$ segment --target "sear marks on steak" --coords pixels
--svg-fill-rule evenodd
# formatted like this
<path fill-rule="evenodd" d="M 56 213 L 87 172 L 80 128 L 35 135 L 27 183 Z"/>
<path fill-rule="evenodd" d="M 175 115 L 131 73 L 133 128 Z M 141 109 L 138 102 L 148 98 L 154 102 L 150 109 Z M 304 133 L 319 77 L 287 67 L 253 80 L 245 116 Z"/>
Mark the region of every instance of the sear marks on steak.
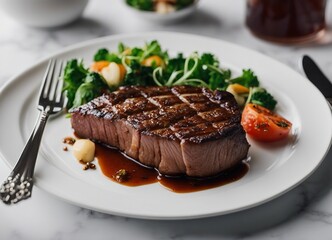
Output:
<path fill-rule="evenodd" d="M 205 177 L 214 175 L 235 165 L 247 157 L 249 146 L 243 129 L 240 123 L 241 113 L 233 95 L 224 91 L 212 91 L 208 89 L 190 86 L 160 87 L 145 87 L 130 86 L 121 87 L 118 91 L 100 96 L 88 103 L 72 110 L 71 124 L 75 132 L 79 137 L 91 139 L 118 148 L 129 156 L 148 166 L 155 167 L 161 174 L 170 175 L 184 175 L 196 177 Z"/>

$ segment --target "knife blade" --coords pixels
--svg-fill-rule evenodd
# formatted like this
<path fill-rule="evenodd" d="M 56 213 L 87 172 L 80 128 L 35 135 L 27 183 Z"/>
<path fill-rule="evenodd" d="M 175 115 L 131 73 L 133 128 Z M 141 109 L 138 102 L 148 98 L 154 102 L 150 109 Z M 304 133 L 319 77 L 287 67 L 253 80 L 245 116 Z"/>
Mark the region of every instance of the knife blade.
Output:
<path fill-rule="evenodd" d="M 314 61 L 313 59 L 306 55 L 304 55 L 302 61 L 303 70 L 308 78 L 321 92 L 327 100 L 331 105 L 332 107 L 332 84 L 328 78 L 325 75 Z"/>

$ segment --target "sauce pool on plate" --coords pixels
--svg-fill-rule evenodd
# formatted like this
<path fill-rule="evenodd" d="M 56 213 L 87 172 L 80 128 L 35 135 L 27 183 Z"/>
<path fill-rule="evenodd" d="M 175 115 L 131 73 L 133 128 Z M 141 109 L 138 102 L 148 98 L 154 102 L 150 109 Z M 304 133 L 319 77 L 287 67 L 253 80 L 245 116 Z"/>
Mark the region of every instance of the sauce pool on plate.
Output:
<path fill-rule="evenodd" d="M 160 174 L 156 169 L 147 167 L 128 157 L 116 149 L 104 146 L 105 145 L 96 144 L 96 158 L 98 159 L 98 163 L 104 175 L 114 181 L 127 186 L 139 186 L 158 182 L 163 186 L 173 192 L 182 193 L 194 192 L 217 187 L 236 181 L 243 177 L 249 171 L 249 166 L 247 163 L 243 162 L 232 168 L 216 176 L 209 178 L 191 178 L 183 176 L 177 177 L 165 176 Z"/>

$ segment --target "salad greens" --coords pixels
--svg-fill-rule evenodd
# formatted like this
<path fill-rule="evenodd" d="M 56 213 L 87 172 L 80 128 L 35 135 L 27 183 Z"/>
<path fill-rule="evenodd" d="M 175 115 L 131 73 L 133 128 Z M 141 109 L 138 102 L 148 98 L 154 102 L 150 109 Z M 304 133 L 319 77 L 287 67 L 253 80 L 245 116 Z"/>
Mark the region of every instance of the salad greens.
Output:
<path fill-rule="evenodd" d="M 107 88 L 107 86 L 104 82 L 100 74 L 96 73 L 97 72 L 93 72 L 87 74 L 82 83 L 77 90 L 75 96 L 73 103 L 73 107 L 76 107 L 86 103 L 96 97 L 101 95 L 103 93 L 103 89 Z"/>
<path fill-rule="evenodd" d="M 238 77 L 230 80 L 229 83 L 234 84 L 236 83 L 246 87 L 248 88 L 251 87 L 257 87 L 259 86 L 259 82 L 257 77 L 253 72 L 253 71 L 249 69 L 247 70 L 244 69 L 241 76 Z"/>
<path fill-rule="evenodd" d="M 77 90 L 83 82 L 85 78 L 89 71 L 87 71 L 89 70 L 84 68 L 83 63 L 81 60 L 80 63 L 77 59 L 73 59 L 73 60 L 68 61 L 64 70 L 64 82 L 63 91 L 66 91 L 67 99 L 68 99 L 67 103 L 67 107 L 68 109 L 74 106 L 73 105 L 73 104 Z"/>
<path fill-rule="evenodd" d="M 66 108 L 68 109 L 79 106 L 85 103 L 102 94 L 102 93 L 107 87 L 101 75 L 95 72 L 89 72 L 89 70 L 84 68 L 82 60 L 80 63 L 76 58 L 67 62 L 64 72 L 64 82 L 63 91 L 66 91 L 67 99 L 68 99 Z"/>
<path fill-rule="evenodd" d="M 158 0 L 126 0 L 126 3 L 130 6 L 140 10 L 149 11 L 154 11 L 155 9 L 155 4 L 158 3 Z M 167 4 L 169 4 L 172 6 L 177 10 L 182 9 L 194 3 L 195 0 L 176 0 L 174 1 L 168 1 Z"/>
<path fill-rule="evenodd" d="M 68 100 L 67 105 L 68 109 L 79 106 L 106 92 L 114 91 L 120 86 L 130 85 L 147 86 L 164 86 L 185 85 L 200 86 L 209 88 L 212 90 L 228 90 L 232 86 L 241 86 L 241 91 L 237 92 L 238 87 L 232 89 L 231 94 L 238 95 L 236 99 L 242 99 L 241 104 L 252 102 L 273 110 L 277 103 L 273 96 L 260 86 L 259 81 L 257 77 L 251 69 L 243 69 L 241 76 L 233 77 L 230 69 L 221 69 L 219 60 L 214 54 L 194 52 L 186 57 L 182 53 L 178 53 L 176 57 L 169 57 L 168 52 L 163 49 L 157 40 L 146 43 L 143 47 L 130 47 L 120 42 L 117 50 L 112 52 L 105 48 L 99 49 L 94 56 L 94 61 L 90 69 L 85 68 L 82 61 L 75 59 L 68 61 L 64 71 L 64 84 L 63 91 L 66 91 Z"/>
<path fill-rule="evenodd" d="M 126 3 L 131 6 L 137 9 L 148 11 L 153 11 L 153 1 L 151 0 L 126 0 Z"/>
<path fill-rule="evenodd" d="M 152 76 L 153 68 L 151 67 L 142 66 L 141 64 L 135 61 L 131 61 L 131 63 L 127 65 L 127 69 L 128 69 L 127 73 L 123 81 L 123 85 L 128 86 L 130 85 L 147 86 L 155 85 L 153 81 Z"/>
<path fill-rule="evenodd" d="M 121 63 L 121 59 L 118 55 L 114 53 L 110 53 L 107 49 L 103 48 L 101 49 L 99 49 L 97 53 L 94 56 L 94 61 L 107 61 L 112 62 Z"/>
<path fill-rule="evenodd" d="M 167 68 L 159 67 L 154 70 L 153 75 L 153 79 L 157 85 L 162 86 L 185 85 L 204 86 L 212 89 L 213 90 L 217 89 L 224 90 L 228 86 L 227 81 L 231 76 L 230 70 L 224 70 L 219 67 L 219 60 L 213 55 L 209 53 L 204 53 L 201 55 L 195 52 L 185 59 L 181 53 L 176 58 L 170 59 L 166 67 Z"/>

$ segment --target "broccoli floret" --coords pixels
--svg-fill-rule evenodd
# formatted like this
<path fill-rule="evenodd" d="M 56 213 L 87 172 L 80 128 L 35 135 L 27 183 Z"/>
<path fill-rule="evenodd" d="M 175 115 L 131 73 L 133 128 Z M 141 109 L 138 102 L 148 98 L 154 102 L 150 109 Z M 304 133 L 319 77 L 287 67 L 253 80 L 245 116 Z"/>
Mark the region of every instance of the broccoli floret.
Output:
<path fill-rule="evenodd" d="M 225 71 L 223 74 L 218 72 L 212 72 L 210 73 L 209 86 L 212 90 L 218 89 L 219 90 L 225 90 L 227 88 L 227 84 L 225 79 L 230 75 L 230 71 Z"/>
<path fill-rule="evenodd" d="M 151 67 L 147 67 L 143 66 L 137 62 L 136 61 L 132 61 L 129 66 L 131 70 L 130 72 L 126 74 L 123 82 L 122 85 L 129 85 L 148 86 L 155 85 L 153 80 L 152 77 L 153 68 Z"/>
<path fill-rule="evenodd" d="M 251 69 L 246 70 L 244 69 L 241 76 L 234 78 L 230 80 L 229 81 L 230 84 L 233 84 L 237 83 L 244 86 L 248 88 L 251 87 L 257 87 L 259 86 L 259 82 L 257 77 Z"/>
<path fill-rule="evenodd" d="M 94 61 L 97 61 L 106 60 L 107 57 L 106 57 L 109 53 L 107 49 L 103 48 L 101 50 L 100 48 L 94 56 Z"/>
<path fill-rule="evenodd" d="M 218 58 L 214 55 L 210 53 L 203 53 L 201 56 L 200 60 L 202 65 L 211 65 L 217 67 L 219 67 L 219 62 Z"/>
<path fill-rule="evenodd" d="M 194 0 L 177 0 L 175 4 L 175 5 L 177 9 L 181 9 L 186 7 L 194 3 Z"/>
<path fill-rule="evenodd" d="M 159 56 L 160 57 L 164 60 L 166 60 L 168 59 L 168 55 L 167 51 L 163 51 L 160 44 L 157 40 L 153 40 L 153 41 L 146 43 L 144 48 L 142 49 L 143 51 L 141 56 L 140 57 L 140 61 L 142 61 L 148 57 L 155 55 Z"/>
<path fill-rule="evenodd" d="M 149 0 L 126 0 L 126 3 L 131 6 L 138 9 L 148 11 L 153 11 L 153 1 Z"/>
<path fill-rule="evenodd" d="M 277 102 L 271 94 L 266 91 L 266 89 L 259 87 L 252 87 L 254 88 L 250 88 L 249 95 L 247 101 L 247 103 L 253 103 L 264 107 L 270 110 L 274 110 L 275 106 L 276 106 Z"/>
<path fill-rule="evenodd" d="M 94 61 L 107 61 L 112 62 L 121 63 L 121 59 L 115 54 L 114 53 L 110 53 L 107 49 L 103 48 L 101 50 L 100 48 L 94 56 Z"/>

